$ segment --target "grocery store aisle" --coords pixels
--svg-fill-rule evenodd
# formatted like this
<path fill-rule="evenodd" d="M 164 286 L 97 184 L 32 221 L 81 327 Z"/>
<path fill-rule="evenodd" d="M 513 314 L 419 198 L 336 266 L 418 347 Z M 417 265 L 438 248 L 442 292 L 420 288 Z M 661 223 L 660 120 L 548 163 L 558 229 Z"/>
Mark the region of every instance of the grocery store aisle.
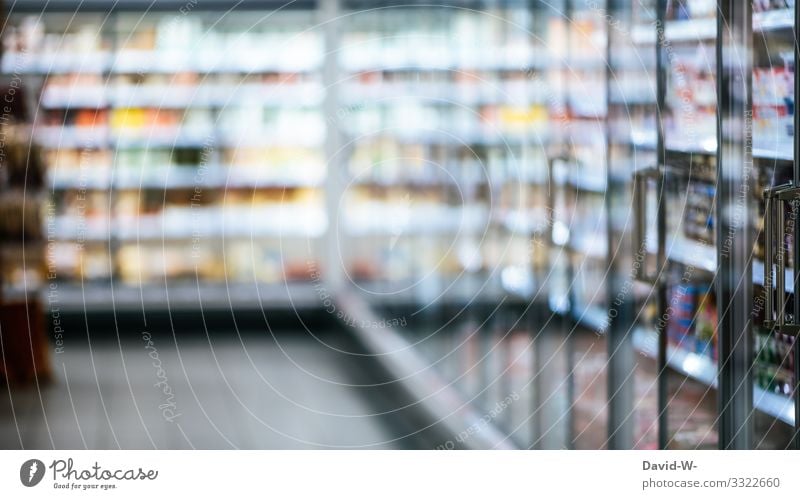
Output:
<path fill-rule="evenodd" d="M 343 352 L 354 351 L 341 334 L 324 334 L 318 341 L 300 332 L 272 336 L 266 333 L 237 336 L 234 331 L 214 335 L 210 341 L 201 334 L 176 341 L 171 333 L 128 335 L 120 346 L 114 338 L 91 344 L 70 340 L 54 358 L 57 382 L 41 389 L 4 390 L 0 399 L 0 448 L 94 448 L 98 449 L 197 448 L 306 448 L 355 447 L 378 448 L 417 447 L 421 445 L 414 436 L 397 440 L 408 432 L 394 426 L 390 416 L 376 415 L 380 401 L 392 398 L 383 388 L 362 386 L 376 381 L 362 359 Z"/>

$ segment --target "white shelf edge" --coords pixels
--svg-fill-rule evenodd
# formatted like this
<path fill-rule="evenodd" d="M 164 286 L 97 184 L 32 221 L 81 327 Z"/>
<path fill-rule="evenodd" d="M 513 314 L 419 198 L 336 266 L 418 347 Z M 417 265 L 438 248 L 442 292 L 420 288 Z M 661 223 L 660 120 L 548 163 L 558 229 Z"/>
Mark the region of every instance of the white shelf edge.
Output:
<path fill-rule="evenodd" d="M 608 315 L 600 306 L 594 305 L 589 305 L 582 307 L 574 307 L 570 314 L 575 321 L 593 331 L 599 334 L 604 334 L 608 325 Z"/>
<path fill-rule="evenodd" d="M 783 9 L 779 9 L 762 12 L 757 12 L 753 13 L 753 32 L 765 32 L 783 29 L 791 29 L 794 25 L 794 13 L 792 8 L 787 8 Z"/>
<path fill-rule="evenodd" d="M 717 28 L 716 17 L 712 18 L 707 18 L 683 20 L 674 20 L 665 22 L 664 36 L 667 41 L 696 41 L 698 42 L 711 41 L 717 37 Z"/>
<path fill-rule="evenodd" d="M 793 161 L 794 157 L 793 144 L 789 143 L 788 148 L 784 147 L 778 147 L 771 149 L 760 147 L 754 147 L 752 150 L 752 155 L 754 158 L 779 160 L 788 161 Z"/>
<path fill-rule="evenodd" d="M 717 269 L 717 262 L 716 249 L 714 246 L 693 241 L 681 236 L 667 243 L 668 249 L 667 258 L 672 261 L 694 266 L 710 272 L 715 272 Z"/>

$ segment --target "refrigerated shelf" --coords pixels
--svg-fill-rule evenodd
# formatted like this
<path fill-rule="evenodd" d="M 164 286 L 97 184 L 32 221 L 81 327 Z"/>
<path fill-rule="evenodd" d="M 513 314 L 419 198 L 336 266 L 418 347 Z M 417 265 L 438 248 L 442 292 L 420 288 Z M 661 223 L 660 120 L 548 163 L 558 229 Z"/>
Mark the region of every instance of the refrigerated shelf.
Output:
<path fill-rule="evenodd" d="M 48 149 L 87 149 L 112 146 L 117 149 L 136 148 L 188 148 L 219 147 L 238 147 L 242 146 L 259 147 L 281 146 L 292 147 L 320 147 L 324 141 L 324 135 L 321 131 L 305 130 L 306 133 L 288 132 L 266 133 L 260 130 L 248 130 L 246 134 L 239 130 L 227 130 L 180 126 L 151 127 L 146 129 L 114 130 L 99 126 L 93 128 L 73 126 L 43 126 L 36 129 L 35 138 L 37 143 Z"/>
<path fill-rule="evenodd" d="M 605 333 L 609 323 L 608 313 L 601 307 L 597 305 L 586 305 L 588 306 L 573 305 L 570 314 L 574 321 L 586 328 L 598 334 L 603 334 Z"/>
<path fill-rule="evenodd" d="M 107 107 L 177 109 L 193 107 L 214 108 L 219 107 L 228 108 L 240 106 L 277 107 L 286 108 L 311 106 L 319 106 L 324 96 L 324 89 L 321 84 L 312 83 L 304 84 L 290 83 L 282 84 L 248 84 L 236 85 L 206 84 L 194 86 L 184 85 L 119 85 L 111 82 L 106 85 L 91 87 L 74 85 L 70 86 L 50 85 L 43 90 L 40 102 L 43 109 L 94 109 Z"/>
<path fill-rule="evenodd" d="M 307 209 L 283 205 L 256 209 L 250 207 L 239 210 L 208 210 L 204 208 L 187 208 L 155 215 L 141 215 L 134 217 L 96 217 L 87 221 L 71 215 L 59 215 L 52 218 L 53 225 L 48 235 L 54 241 L 117 241 L 220 240 L 231 238 L 294 237 L 311 238 L 320 237 L 326 230 L 328 222 L 326 213 L 320 209 Z"/>
<path fill-rule="evenodd" d="M 649 132 L 634 130 L 631 134 L 629 141 L 633 147 L 650 151 L 654 151 L 657 147 L 657 135 L 654 130 Z"/>
<path fill-rule="evenodd" d="M 193 72 L 207 74 L 225 74 L 229 73 L 242 74 L 267 73 L 304 73 L 316 70 L 321 64 L 321 59 L 296 57 L 296 54 L 283 54 L 283 59 L 264 60 L 264 54 L 270 54 L 269 50 L 249 53 L 253 58 L 246 61 L 244 52 L 236 58 L 231 58 L 228 53 L 210 54 L 203 52 L 202 58 L 195 61 L 188 61 L 183 58 L 164 58 L 164 54 L 152 53 L 118 55 L 115 59 L 109 54 L 73 54 L 63 53 L 38 56 L 34 58 L 27 54 L 4 54 L 1 68 L 3 73 L 33 75 L 53 75 L 77 73 L 94 73 L 127 74 L 131 73 L 168 74 L 179 72 Z M 272 53 L 281 53 L 279 49 Z"/>
<path fill-rule="evenodd" d="M 707 18 L 669 21 L 665 22 L 664 36 L 667 41 L 676 42 L 706 41 L 713 42 L 717 36 L 717 22 L 715 17 Z"/>
<path fill-rule="evenodd" d="M 364 141 L 374 136 L 375 139 L 389 137 L 404 145 L 413 145 L 417 144 L 428 145 L 459 146 L 475 145 L 504 147 L 529 145 L 534 146 L 545 146 L 553 141 L 552 135 L 547 129 L 533 130 L 526 133 L 519 133 L 503 132 L 495 126 L 480 130 L 465 130 L 433 127 L 419 130 L 394 128 L 383 128 L 379 132 L 361 133 L 354 131 L 350 131 L 347 138 L 351 141 Z"/>
<path fill-rule="evenodd" d="M 717 263 L 716 248 L 712 245 L 706 244 L 680 236 L 667 241 L 667 247 L 666 251 L 668 259 L 677 262 L 705 270 L 709 272 L 715 272 L 717 269 Z"/>
<path fill-rule="evenodd" d="M 786 161 L 793 161 L 794 157 L 794 143 L 786 141 L 778 144 L 771 148 L 767 147 L 754 147 L 752 151 L 752 155 L 754 158 L 767 159 Z"/>
<path fill-rule="evenodd" d="M 226 310 L 245 308 L 272 310 L 310 309 L 323 307 L 318 285 L 312 282 L 250 283 L 204 283 L 200 287 L 196 281 L 185 281 L 166 284 L 135 286 L 131 285 L 100 283 L 88 283 L 81 284 L 57 282 L 50 283 L 57 291 L 58 300 L 50 304 L 61 312 L 107 312 L 111 303 L 115 311 L 146 311 L 199 309 L 208 310 Z M 48 289 L 41 292 L 43 301 L 49 303 Z"/>
<path fill-rule="evenodd" d="M 599 229 L 592 234 L 575 237 L 571 236 L 566 246 L 571 250 L 587 257 L 596 258 L 606 258 L 608 249 L 604 231 Z"/>
<path fill-rule="evenodd" d="M 531 69 L 547 69 L 552 66 L 548 54 L 539 52 L 522 54 L 492 52 L 464 59 L 454 59 L 448 56 L 439 56 L 433 51 L 424 51 L 405 53 L 393 51 L 381 51 L 357 58 L 343 57 L 342 66 L 345 71 L 352 73 L 415 71 L 425 71 L 448 72 L 457 71 L 466 68 L 483 71 L 517 71 Z"/>
<path fill-rule="evenodd" d="M 317 188 L 323 186 L 324 178 L 316 168 L 298 165 L 296 175 L 282 175 L 252 168 L 220 165 L 218 166 L 204 166 L 202 170 L 189 166 L 149 166 L 145 168 L 125 168 L 97 167 L 82 169 L 76 172 L 68 169 L 49 171 L 45 185 L 49 190 L 85 189 L 89 190 L 164 189 L 189 189 L 198 188 L 221 189 L 248 188 Z"/>
<path fill-rule="evenodd" d="M 549 217 L 546 209 L 540 209 L 525 210 L 511 209 L 508 210 L 498 209 L 492 211 L 492 223 L 497 225 L 512 233 L 528 235 L 537 235 L 542 236 L 548 231 L 550 226 Z"/>
<path fill-rule="evenodd" d="M 658 36 L 653 24 L 636 24 L 631 28 L 630 35 L 632 42 L 637 45 L 652 45 L 656 43 Z"/>
<path fill-rule="evenodd" d="M 370 84 L 365 83 L 349 84 L 341 98 L 343 102 L 350 105 L 368 104 L 382 106 L 396 105 L 399 101 L 408 102 L 420 101 L 432 105 L 452 106 L 505 105 L 522 105 L 545 104 L 550 100 L 562 97 L 543 87 L 526 81 L 524 85 L 515 85 L 504 82 L 485 82 L 484 84 L 420 83 L 413 81 L 409 82 Z"/>
<path fill-rule="evenodd" d="M 715 362 L 707 356 L 682 349 L 670 344 L 667 349 L 667 364 L 677 371 L 708 386 L 716 387 L 717 381 L 717 367 Z M 656 358 L 657 354 L 658 338 L 655 329 L 640 327 L 634 331 L 634 346 L 642 353 L 652 358 Z"/>
<path fill-rule="evenodd" d="M 794 425 L 795 418 L 794 403 L 792 399 L 786 396 L 773 393 L 766 390 L 758 386 L 754 386 L 753 399 L 753 403 L 755 408 L 790 425 Z"/>
<path fill-rule="evenodd" d="M 712 388 L 717 389 L 717 362 L 705 355 L 684 350 L 673 345 L 668 345 L 667 352 L 667 364 L 676 371 L 686 376 Z M 790 397 L 769 392 L 754 384 L 753 389 L 753 404 L 755 408 L 790 425 L 794 425 L 794 403 Z M 640 327 L 633 331 L 634 345 L 637 350 L 648 357 L 656 359 L 658 350 L 658 338 L 655 329 Z"/>
<path fill-rule="evenodd" d="M 716 138 L 712 139 L 710 138 L 703 141 L 666 140 L 665 145 L 665 149 L 669 152 L 673 152 L 685 154 L 712 155 L 716 153 L 717 149 L 717 143 Z"/>
<path fill-rule="evenodd" d="M 607 184 L 606 178 L 582 172 L 584 173 L 573 175 L 567 175 L 566 183 L 581 191 L 598 194 L 606 194 Z"/>
<path fill-rule="evenodd" d="M 789 29 L 794 28 L 794 9 L 788 8 L 778 9 L 761 12 L 757 12 L 753 13 L 753 32 L 765 32 Z"/>

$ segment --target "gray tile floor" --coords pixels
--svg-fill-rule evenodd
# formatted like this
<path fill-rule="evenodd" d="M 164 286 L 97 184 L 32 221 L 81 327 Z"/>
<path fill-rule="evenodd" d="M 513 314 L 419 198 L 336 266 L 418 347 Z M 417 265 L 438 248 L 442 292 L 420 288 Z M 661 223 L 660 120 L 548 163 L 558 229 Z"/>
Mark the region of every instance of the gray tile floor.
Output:
<path fill-rule="evenodd" d="M 338 344 L 327 346 L 301 335 L 284 334 L 274 338 L 268 335 L 239 337 L 233 332 L 228 336 L 217 335 L 210 341 L 204 337 L 175 340 L 170 334 L 152 335 L 153 347 L 147 350 L 143 338 L 133 335 L 120 344 L 114 339 L 101 342 L 65 345 L 64 353 L 53 355 L 57 381 L 39 389 L 9 389 L 3 385 L 0 394 L 0 448 L 110 449 L 187 448 L 274 448 L 279 449 L 345 447 L 385 448 L 408 447 L 371 404 L 370 388 L 351 387 L 347 384 L 365 384 L 365 375 L 352 372 L 352 356 L 337 352 Z M 165 392 L 165 387 L 175 395 L 172 399 Z"/>

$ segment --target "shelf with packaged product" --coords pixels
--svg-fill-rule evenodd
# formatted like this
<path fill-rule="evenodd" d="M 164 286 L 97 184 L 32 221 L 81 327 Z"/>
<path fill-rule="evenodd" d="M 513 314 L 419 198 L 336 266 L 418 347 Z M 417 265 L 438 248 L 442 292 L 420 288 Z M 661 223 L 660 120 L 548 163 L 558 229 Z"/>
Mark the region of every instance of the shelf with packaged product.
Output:
<path fill-rule="evenodd" d="M 368 104 L 389 107 L 396 103 L 400 97 L 405 101 L 424 103 L 433 106 L 464 106 L 468 107 L 494 105 L 509 108 L 545 104 L 551 96 L 544 81 L 538 80 L 530 81 L 526 72 L 521 71 L 498 77 L 497 75 L 478 72 L 460 76 L 466 81 L 453 81 L 449 75 L 430 82 L 418 82 L 413 76 L 400 74 L 394 78 L 361 76 L 358 83 L 348 83 L 346 95 L 342 95 L 342 100 L 346 105 L 355 107 Z"/>
<path fill-rule="evenodd" d="M 696 381 L 713 388 L 717 388 L 717 361 L 703 354 L 693 352 L 677 346 L 669 346 L 667 357 L 668 365 L 676 371 Z M 794 425 L 794 406 L 790 397 L 765 388 L 762 384 L 755 383 L 753 387 L 753 404 L 755 408 L 790 425 Z M 636 348 L 643 354 L 655 359 L 657 353 L 657 334 L 654 329 L 638 328 L 633 332 Z M 768 376 L 768 380 L 773 378 Z"/>
<path fill-rule="evenodd" d="M 387 275 L 403 279 L 427 275 L 430 282 L 457 278 L 459 273 L 494 267 L 502 262 L 504 254 L 491 248 L 498 239 L 516 248 L 522 236 L 548 222 L 522 219 L 528 214 L 546 217 L 546 211 L 535 208 L 545 196 L 537 188 L 546 178 L 546 149 L 554 139 L 548 128 L 551 88 L 547 78 L 550 57 L 540 39 L 530 36 L 530 23 L 537 22 L 529 9 L 513 5 L 494 8 L 492 16 L 481 16 L 478 12 L 433 8 L 352 11 L 345 23 L 338 60 L 342 106 L 333 125 L 343 133 L 349 149 L 344 162 L 347 173 L 340 222 L 343 236 L 353 247 L 344 258 L 350 275 L 360 276 L 363 282 L 385 280 Z M 435 246 L 448 255 L 432 268 L 423 254 Z"/>
<path fill-rule="evenodd" d="M 583 306 L 585 307 L 575 306 L 570 310 L 570 316 L 579 324 L 583 327 L 598 334 L 604 334 L 608 324 L 608 313 L 601 306 L 595 305 Z"/>
<path fill-rule="evenodd" d="M 771 2 L 757 1 L 752 3 L 754 7 L 753 18 L 753 31 L 757 33 L 760 32 L 767 32 L 779 30 L 791 30 L 794 26 L 794 12 L 793 8 L 771 8 Z"/>
<path fill-rule="evenodd" d="M 716 20 L 712 13 L 712 17 L 706 17 L 672 20 L 666 22 L 664 32 L 664 36 L 667 41 L 674 42 L 682 42 L 708 40 L 713 41 L 717 36 L 717 29 Z"/>
<path fill-rule="evenodd" d="M 716 55 L 715 49 L 716 27 L 716 18 L 702 20 L 714 27 L 713 31 L 708 33 L 709 37 L 700 37 L 692 34 L 692 21 L 676 21 L 682 24 L 687 22 L 688 35 L 664 49 L 664 69 L 666 76 L 663 89 L 664 93 L 663 127 L 664 131 L 664 146 L 666 150 L 687 154 L 715 154 L 717 147 L 716 131 L 717 120 Z"/>
<path fill-rule="evenodd" d="M 170 281 L 166 284 L 152 285 L 147 284 L 141 285 L 121 283 L 110 284 L 106 281 L 83 286 L 79 284 L 60 283 L 58 289 L 62 292 L 58 306 L 62 313 L 101 312 L 107 311 L 109 303 L 113 303 L 117 312 L 149 310 L 148 311 L 195 309 L 201 308 L 210 312 L 218 310 L 230 310 L 231 306 L 242 309 L 280 310 L 294 308 L 298 310 L 317 309 L 322 307 L 318 292 L 313 283 L 300 281 L 276 282 L 248 282 L 228 283 L 222 282 L 206 283 L 199 287 L 196 281 L 188 280 Z"/>
<path fill-rule="evenodd" d="M 711 272 L 717 271 L 717 263 L 716 250 L 715 246 L 680 236 L 667 243 L 667 258 L 674 261 L 678 262 Z"/>
<path fill-rule="evenodd" d="M 170 80 L 150 83 L 144 82 L 138 84 L 121 82 L 104 84 L 100 81 L 88 84 L 81 79 L 73 78 L 60 79 L 51 75 L 42 93 L 40 105 L 44 109 L 99 109 L 111 107 L 118 108 L 136 108 L 177 109 L 197 107 L 204 108 L 223 108 L 245 106 L 299 108 L 320 105 L 324 92 L 322 86 L 316 82 L 296 83 L 290 80 L 291 73 L 285 73 L 287 82 L 269 83 L 243 81 L 239 84 L 223 81 L 218 82 L 207 76 L 203 77 L 203 83 L 183 83 Z"/>
<path fill-rule="evenodd" d="M 209 257 L 229 240 L 234 253 L 273 269 L 281 267 L 281 241 L 293 248 L 300 242 L 313 247 L 328 227 L 320 198 L 327 173 L 322 150 L 326 133 L 321 107 L 325 93 L 320 76 L 323 52 L 320 31 L 308 29 L 315 21 L 316 11 L 297 8 L 270 14 L 243 4 L 221 19 L 204 7 L 177 17 L 157 7 L 143 16 L 137 9 L 122 9 L 110 21 L 84 5 L 73 17 L 56 11 L 44 20 L 15 10 L 3 35 L 8 49 L 3 56 L 3 68 L 16 74 L 39 73 L 41 88 L 36 90 L 41 111 L 33 135 L 44 148 L 48 164 L 46 185 L 51 198 L 45 223 L 53 244 L 62 250 L 57 267 L 66 287 L 74 278 L 99 283 L 119 272 L 122 281 L 147 287 L 166 277 L 189 274 L 181 250 L 202 256 L 199 285 L 214 284 L 230 269 L 232 283 L 249 277 L 236 265 L 214 264 Z M 136 276 L 144 255 L 159 264 L 142 273 L 149 278 L 140 283 Z M 281 272 L 273 271 L 258 279 L 264 282 L 282 280 Z M 300 250 L 310 262 L 317 260 L 316 250 Z M 238 248 L 244 239 L 252 239 L 251 249 Z M 255 15 L 263 19 L 253 27 Z"/>
<path fill-rule="evenodd" d="M 608 37 L 611 29 L 597 10 L 575 3 L 570 6 L 573 25 L 569 27 L 564 65 L 567 94 L 564 102 L 566 114 L 570 119 L 567 129 L 567 161 L 554 164 L 552 171 L 553 181 L 564 192 L 555 194 L 552 235 L 556 246 L 563 241 L 567 249 L 566 262 L 570 318 L 593 331 L 604 332 L 608 294 L 604 286 L 598 284 L 604 282 L 603 268 L 608 264 L 607 208 L 605 202 L 608 186 L 607 156 L 608 76 L 609 66 Z M 585 64 L 590 58 L 594 64 Z"/>

